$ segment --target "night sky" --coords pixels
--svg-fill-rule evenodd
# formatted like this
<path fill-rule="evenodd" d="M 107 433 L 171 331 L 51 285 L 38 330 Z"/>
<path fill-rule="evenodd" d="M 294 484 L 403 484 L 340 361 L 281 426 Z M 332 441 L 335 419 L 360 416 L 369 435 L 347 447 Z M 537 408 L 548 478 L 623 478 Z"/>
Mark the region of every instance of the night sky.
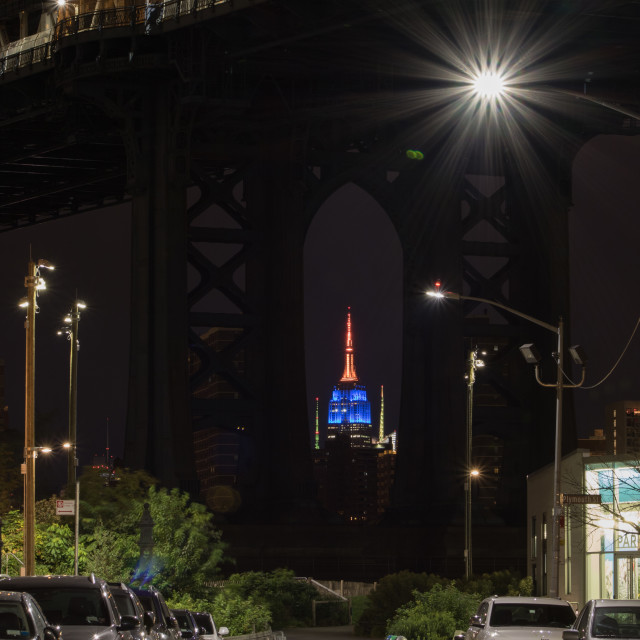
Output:
<path fill-rule="evenodd" d="M 6 393 L 11 428 L 22 431 L 24 423 L 24 313 L 16 304 L 23 295 L 30 249 L 34 259 L 45 258 L 56 265 L 56 270 L 45 274 L 48 290 L 40 295 L 36 329 L 36 443 L 40 445 L 64 442 L 68 427 L 68 386 L 69 342 L 55 332 L 77 296 L 89 305 L 81 315 L 78 385 L 78 436 L 80 465 L 90 464 L 93 455 L 104 453 L 109 423 L 109 443 L 114 456 L 122 456 L 128 374 L 129 264 L 128 208 L 122 207 L 81 215 L 0 235 L 0 267 L 3 277 L 0 292 L 0 358 L 5 359 Z M 320 397 L 320 422 L 325 425 L 330 391 L 343 372 L 346 310 L 351 307 L 357 372 L 372 401 L 372 418 L 377 428 L 380 384 L 385 386 L 385 424 L 388 431 L 398 426 L 401 368 L 401 253 L 391 225 L 381 208 L 366 194 L 350 184 L 325 202 L 313 223 L 305 247 L 307 378 L 309 419 L 312 424 L 316 396 Z M 626 346 L 640 314 L 637 298 L 640 287 L 637 242 L 639 208 L 636 183 L 640 170 L 640 137 L 600 136 L 583 147 L 574 164 L 573 206 L 570 211 L 572 306 L 571 344 L 581 343 L 589 357 L 586 388 L 575 392 L 579 433 L 584 436 L 603 425 L 604 404 L 621 399 L 640 399 L 639 376 L 640 336 L 636 336 L 615 371 L 600 385 L 590 389 L 606 376 Z M 54 461 L 38 460 L 39 480 L 57 468 Z M 58 455 L 60 468 L 64 469 L 64 455 Z M 555 325 L 557 318 L 540 318 Z"/>

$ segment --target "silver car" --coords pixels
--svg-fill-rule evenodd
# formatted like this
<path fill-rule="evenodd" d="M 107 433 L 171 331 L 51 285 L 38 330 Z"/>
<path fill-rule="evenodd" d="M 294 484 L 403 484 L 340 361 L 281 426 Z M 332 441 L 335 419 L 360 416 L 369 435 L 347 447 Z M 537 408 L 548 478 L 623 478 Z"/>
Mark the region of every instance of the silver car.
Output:
<path fill-rule="evenodd" d="M 12 591 L 0 591 L 0 640 L 62 640 L 61 632 L 50 624 L 36 600 L 28 593 Z"/>
<path fill-rule="evenodd" d="M 92 576 L 30 576 L 5 578 L 0 583 L 3 588 L 27 592 L 35 598 L 51 624 L 60 627 L 65 640 L 86 640 L 90 638 L 97 640 L 135 640 L 131 633 L 141 624 L 136 616 L 120 615 L 105 580 Z"/>
<path fill-rule="evenodd" d="M 538 597 L 501 597 L 493 596 L 482 601 L 476 614 L 471 618 L 468 630 L 464 633 L 465 640 L 494 640 L 498 639 L 513 640 L 563 640 L 562 631 L 572 626 L 576 617 L 573 607 L 567 602 L 556 598 Z"/>
<path fill-rule="evenodd" d="M 572 628 L 563 632 L 562 640 L 590 640 L 598 638 L 620 639 L 635 638 L 640 638 L 640 600 L 595 599 L 587 602 L 580 612 Z"/>

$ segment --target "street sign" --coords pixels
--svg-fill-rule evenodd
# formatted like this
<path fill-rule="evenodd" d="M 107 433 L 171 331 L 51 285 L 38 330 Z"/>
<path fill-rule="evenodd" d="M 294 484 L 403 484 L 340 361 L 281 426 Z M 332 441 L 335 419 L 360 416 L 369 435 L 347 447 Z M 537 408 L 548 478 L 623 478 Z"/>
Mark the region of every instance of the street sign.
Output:
<path fill-rule="evenodd" d="M 601 504 L 601 494 L 561 494 L 561 504 Z"/>
<path fill-rule="evenodd" d="M 75 515 L 75 500 L 56 500 L 56 515 Z"/>

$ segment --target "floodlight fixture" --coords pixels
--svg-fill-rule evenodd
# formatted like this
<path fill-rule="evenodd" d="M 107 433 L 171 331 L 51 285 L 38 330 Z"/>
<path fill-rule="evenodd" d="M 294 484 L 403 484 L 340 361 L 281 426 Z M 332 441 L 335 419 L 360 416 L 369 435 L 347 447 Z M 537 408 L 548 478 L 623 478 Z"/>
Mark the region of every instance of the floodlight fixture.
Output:
<path fill-rule="evenodd" d="M 575 364 L 585 366 L 587 361 L 587 357 L 585 352 L 583 348 L 579 345 L 574 345 L 569 348 L 569 352 Z"/>
<path fill-rule="evenodd" d="M 541 361 L 541 357 L 539 352 L 533 343 L 529 343 L 521 346 L 519 348 L 525 360 L 528 364 L 532 364 L 537 365 Z"/>

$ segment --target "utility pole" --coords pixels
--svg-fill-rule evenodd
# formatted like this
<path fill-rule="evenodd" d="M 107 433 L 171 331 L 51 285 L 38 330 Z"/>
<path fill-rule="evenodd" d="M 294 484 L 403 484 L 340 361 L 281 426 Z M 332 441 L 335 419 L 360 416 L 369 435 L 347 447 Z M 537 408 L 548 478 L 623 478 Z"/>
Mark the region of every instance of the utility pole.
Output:
<path fill-rule="evenodd" d="M 87 308 L 84 303 L 76 300 L 71 312 L 64 320 L 67 326 L 65 331 L 70 342 L 69 391 L 69 436 L 67 480 L 67 492 L 70 496 L 76 490 L 77 470 L 77 380 L 79 343 L 78 334 L 80 315 L 80 309 Z"/>
<path fill-rule="evenodd" d="M 28 264 L 28 273 L 25 279 L 25 286 L 27 290 L 27 298 L 20 304 L 27 307 L 27 315 L 25 323 L 26 337 L 25 384 L 25 428 L 24 467 L 24 575 L 35 575 L 35 459 L 37 455 L 35 444 L 35 323 L 37 290 L 44 288 L 44 281 L 38 274 L 41 267 L 54 269 L 46 260 L 39 260 L 37 264 L 30 260 Z"/>

